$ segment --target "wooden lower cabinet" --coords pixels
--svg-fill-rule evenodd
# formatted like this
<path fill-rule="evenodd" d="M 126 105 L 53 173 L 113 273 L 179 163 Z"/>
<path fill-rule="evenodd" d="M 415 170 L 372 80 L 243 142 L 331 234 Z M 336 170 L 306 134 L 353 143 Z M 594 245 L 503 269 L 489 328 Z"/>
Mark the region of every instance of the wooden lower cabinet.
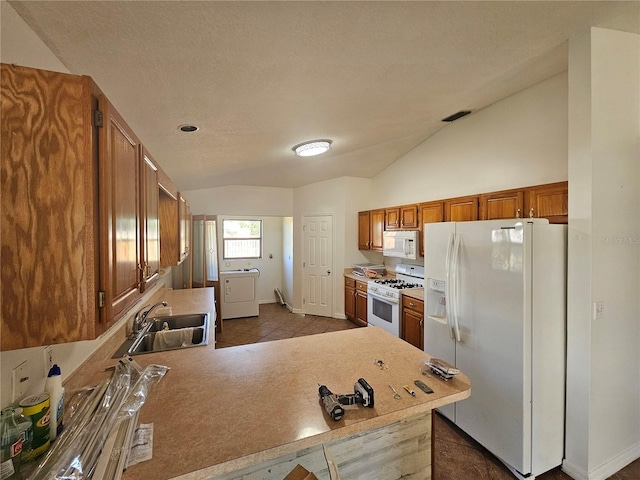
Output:
<path fill-rule="evenodd" d="M 354 323 L 359 326 L 367 326 L 367 282 L 356 280 L 350 277 L 345 277 L 345 316 Z"/>
<path fill-rule="evenodd" d="M 402 317 L 401 338 L 423 351 L 424 349 L 424 302 L 415 298 L 402 295 Z"/>

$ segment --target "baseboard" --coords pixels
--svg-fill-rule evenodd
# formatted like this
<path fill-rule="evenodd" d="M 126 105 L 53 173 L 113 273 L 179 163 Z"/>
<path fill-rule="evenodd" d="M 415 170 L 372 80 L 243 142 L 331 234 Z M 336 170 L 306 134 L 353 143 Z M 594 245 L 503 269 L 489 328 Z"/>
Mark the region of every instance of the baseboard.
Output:
<path fill-rule="evenodd" d="M 640 457 L 640 443 L 636 443 L 625 450 L 616 456 L 607 461 L 589 473 L 565 460 L 563 461 L 562 470 L 576 480 L 604 480 L 610 477 L 627 466 L 632 462 Z"/>

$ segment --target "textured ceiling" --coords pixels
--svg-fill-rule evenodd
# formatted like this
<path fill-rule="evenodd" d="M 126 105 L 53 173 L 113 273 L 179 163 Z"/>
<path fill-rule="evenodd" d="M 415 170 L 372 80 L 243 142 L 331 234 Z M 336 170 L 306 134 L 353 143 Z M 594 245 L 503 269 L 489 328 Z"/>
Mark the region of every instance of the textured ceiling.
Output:
<path fill-rule="evenodd" d="M 636 2 L 551 2 L 456 2 L 358 2 L 70 1 L 12 1 L 8 2 L 72 73 L 91 75 L 181 191 L 223 185 L 295 187 L 340 176 L 372 177 L 446 125 L 439 120 L 462 109 L 476 110 L 567 69 L 567 38 L 592 25 L 638 31 L 640 4 Z M 333 139 L 333 151 L 320 157 L 302 159 L 294 156 L 291 146 L 315 138 Z M 178 124 L 196 123 L 201 129 L 192 135 L 177 131 Z"/>

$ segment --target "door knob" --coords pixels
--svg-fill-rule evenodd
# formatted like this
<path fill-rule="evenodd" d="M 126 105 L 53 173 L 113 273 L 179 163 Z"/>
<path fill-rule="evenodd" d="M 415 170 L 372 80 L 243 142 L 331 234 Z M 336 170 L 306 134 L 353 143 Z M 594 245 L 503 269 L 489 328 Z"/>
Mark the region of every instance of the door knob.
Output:
<path fill-rule="evenodd" d="M 327 270 L 327 275 L 330 275 L 331 274 L 331 270 Z"/>

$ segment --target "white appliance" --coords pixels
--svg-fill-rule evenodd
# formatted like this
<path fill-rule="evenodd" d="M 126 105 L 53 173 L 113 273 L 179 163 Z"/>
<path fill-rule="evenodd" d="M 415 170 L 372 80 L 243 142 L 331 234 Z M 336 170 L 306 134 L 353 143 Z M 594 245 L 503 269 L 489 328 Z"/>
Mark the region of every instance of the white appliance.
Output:
<path fill-rule="evenodd" d="M 219 272 L 222 289 L 221 296 L 221 316 L 223 320 L 243 317 L 258 316 L 259 312 L 258 284 L 259 270 L 255 268 L 251 269 L 223 271 Z"/>
<path fill-rule="evenodd" d="M 383 256 L 410 259 L 416 259 L 418 250 L 418 231 L 385 231 L 383 234 Z"/>
<path fill-rule="evenodd" d="M 396 278 L 390 279 L 370 280 L 367 284 L 367 321 L 369 326 L 379 326 L 395 336 L 400 337 L 400 305 L 401 293 L 403 289 L 412 288 L 418 288 L 423 286 L 424 278 L 424 267 L 420 265 L 414 265 L 400 264 L 396 266 Z"/>
<path fill-rule="evenodd" d="M 518 476 L 532 478 L 561 464 L 563 455 L 564 425 L 566 292 L 566 225 L 549 225 L 546 219 L 509 220 L 435 223 L 425 224 L 425 303 L 424 350 L 430 355 L 454 365 L 471 379 L 471 397 L 438 410 L 496 456 Z"/>

